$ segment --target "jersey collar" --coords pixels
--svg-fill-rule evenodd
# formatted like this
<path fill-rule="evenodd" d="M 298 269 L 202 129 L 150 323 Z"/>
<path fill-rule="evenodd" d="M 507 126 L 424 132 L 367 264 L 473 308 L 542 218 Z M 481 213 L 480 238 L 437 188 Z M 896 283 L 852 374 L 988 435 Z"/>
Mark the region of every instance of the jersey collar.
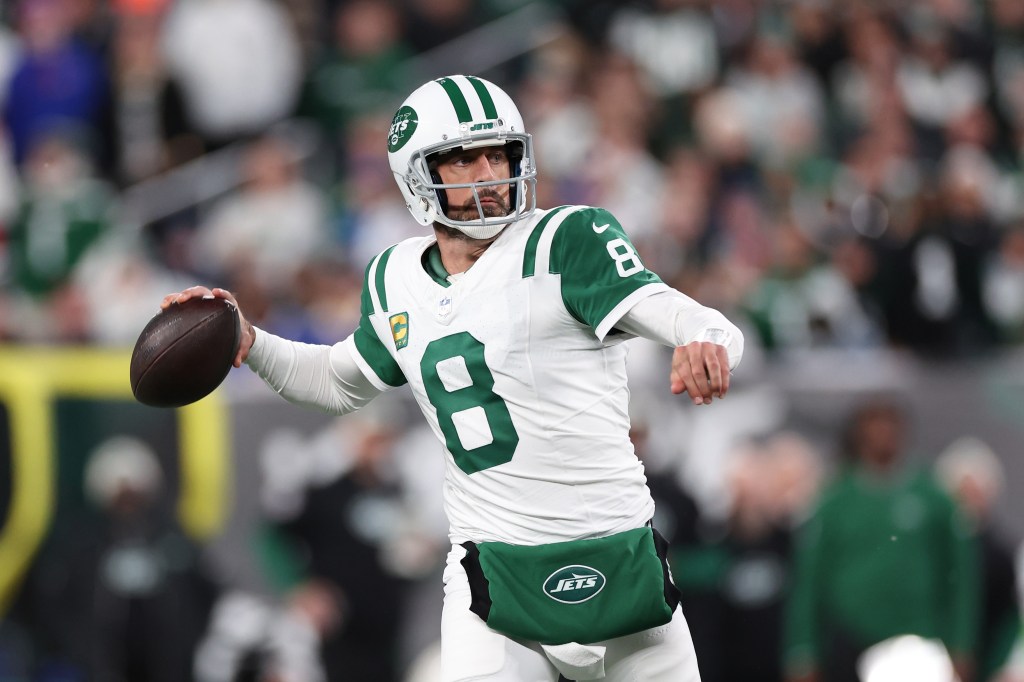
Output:
<path fill-rule="evenodd" d="M 431 278 L 438 284 L 444 287 L 448 287 L 452 284 L 448 281 L 449 274 L 444 267 L 441 257 L 438 244 L 435 242 L 427 249 L 422 258 L 422 262 L 424 269 Z"/>

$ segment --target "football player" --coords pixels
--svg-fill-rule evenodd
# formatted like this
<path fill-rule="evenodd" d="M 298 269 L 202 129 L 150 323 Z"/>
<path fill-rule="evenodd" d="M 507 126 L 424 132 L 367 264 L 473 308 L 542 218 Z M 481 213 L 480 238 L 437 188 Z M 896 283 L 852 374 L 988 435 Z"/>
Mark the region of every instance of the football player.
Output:
<path fill-rule="evenodd" d="M 671 288 L 646 268 L 614 214 L 591 206 L 536 207 L 537 168 L 531 137 L 515 104 L 506 93 L 485 79 L 456 75 L 428 82 L 413 92 L 395 114 L 386 142 L 390 165 L 410 213 L 430 234 L 400 242 L 374 257 L 365 270 L 360 327 L 334 346 L 310 346 L 278 338 L 245 322 L 235 366 L 245 362 L 285 399 L 341 415 L 358 409 L 382 392 L 407 384 L 443 448 L 446 465 L 444 492 L 452 545 L 444 577 L 442 664 L 443 680 L 525 680 L 590 679 L 692 682 L 700 679 L 691 639 L 664 556 L 664 542 L 650 524 L 654 506 L 629 438 L 625 339 L 639 336 L 673 347 L 669 388 L 703 406 L 726 396 L 743 348 L 742 333 L 722 315 Z M 226 290 L 195 287 L 167 297 L 163 306 L 200 294 L 235 299 Z"/>

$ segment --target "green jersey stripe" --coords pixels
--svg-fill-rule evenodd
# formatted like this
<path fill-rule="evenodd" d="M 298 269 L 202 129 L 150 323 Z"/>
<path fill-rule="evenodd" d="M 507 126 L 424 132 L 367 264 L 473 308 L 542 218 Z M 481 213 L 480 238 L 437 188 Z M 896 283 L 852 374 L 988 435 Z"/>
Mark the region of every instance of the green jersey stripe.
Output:
<path fill-rule="evenodd" d="M 363 360 L 381 382 L 391 387 L 401 386 L 407 383 L 407 379 L 399 366 L 378 337 L 368 317 L 362 316 L 360 325 L 353 334 L 353 338 L 356 349 Z"/>
<path fill-rule="evenodd" d="M 468 103 L 464 95 L 456 82 L 449 78 L 441 78 L 436 81 L 444 88 L 450 99 L 456 112 L 459 122 L 462 123 L 471 121 L 471 115 Z"/>
<path fill-rule="evenodd" d="M 493 99 L 482 81 L 475 77 L 466 77 L 471 84 L 479 97 L 483 106 L 485 118 L 490 119 L 496 119 L 498 115 Z"/>
<path fill-rule="evenodd" d="M 391 254 L 395 248 L 395 244 L 383 252 L 380 256 L 376 265 L 375 278 L 375 289 L 381 308 L 381 312 L 388 312 L 388 304 L 386 295 L 385 276 L 386 265 Z"/>
<path fill-rule="evenodd" d="M 529 237 L 525 248 L 522 272 L 522 278 L 532 277 L 535 273 L 537 247 L 544 229 L 553 217 L 568 206 L 561 206 L 553 209 L 536 225 Z"/>

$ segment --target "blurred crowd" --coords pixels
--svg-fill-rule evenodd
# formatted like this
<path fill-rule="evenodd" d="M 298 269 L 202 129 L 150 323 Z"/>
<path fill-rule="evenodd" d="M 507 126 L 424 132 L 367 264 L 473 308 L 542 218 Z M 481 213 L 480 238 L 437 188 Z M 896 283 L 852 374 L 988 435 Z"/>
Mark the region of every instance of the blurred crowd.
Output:
<path fill-rule="evenodd" d="M 312 341 L 335 341 L 353 327 L 359 275 L 371 254 L 420 229 L 408 219 L 394 186 L 381 141 L 395 107 L 417 84 L 450 68 L 451 45 L 482 64 L 458 67 L 490 78 L 513 92 L 536 139 L 541 206 L 582 203 L 606 206 L 620 218 L 651 268 L 683 291 L 736 316 L 751 330 L 750 339 L 774 354 L 809 348 L 908 348 L 929 357 L 974 356 L 1024 340 L 1024 177 L 1024 5 L 1014 0 L 690 0 L 513 2 L 505 0 L 21 0 L 5 4 L 0 34 L 0 238 L 0 337 L 17 342 L 131 344 L 162 294 L 196 280 L 232 288 L 257 324 Z"/>
<path fill-rule="evenodd" d="M 425 233 L 408 215 L 390 173 L 383 140 L 395 108 L 421 81 L 457 70 L 490 78 L 513 94 L 536 141 L 541 207 L 580 203 L 606 207 L 620 219 L 649 266 L 673 286 L 726 313 L 745 329 L 751 362 L 814 349 L 907 349 L 924 359 L 977 357 L 1024 344 L 1024 3 L 1019 0 L 93 0 L 13 0 L 0 6 L 0 340 L 16 343 L 130 346 L 165 293 L 199 282 L 231 289 L 257 326 L 296 340 L 333 344 L 357 325 L 362 271 L 372 255 L 401 239 Z M 434 681 L 440 574 L 447 542 L 433 438 L 385 403 L 306 438 L 264 442 L 257 559 L 272 590 L 244 590 L 204 564 L 203 549 L 181 531 L 145 444 L 116 439 L 91 455 L 86 478 L 97 515 L 47 543 L 0 630 L 0 680 L 197 680 L 204 682 Z M 907 455 L 907 416 L 897 402 L 864 402 L 824 445 L 782 426 L 777 399 L 740 386 L 710 417 L 685 415 L 636 390 L 633 437 L 657 502 L 656 524 L 668 539 L 705 682 L 844 682 L 870 647 L 902 633 L 944 643 L 963 682 L 1019 682 L 1024 678 L 1013 540 L 991 522 L 1004 478 L 1000 456 L 976 438 L 951 442 L 928 472 Z M 712 486 L 677 460 L 694 452 L 717 467 Z"/>
<path fill-rule="evenodd" d="M 409 427 L 408 405 L 394 393 L 355 414 L 331 420 L 309 433 L 277 431 L 247 456 L 260 470 L 256 525 L 234 550 L 263 577 L 259 588 L 213 562 L 208 548 L 183 532 L 176 518 L 169 482 L 151 447 L 136 438 L 115 435 L 99 444 L 88 456 L 83 483 L 90 506 L 51 534 L 20 586 L 13 606 L 0 622 L 0 678 L 6 682 L 438 682 L 441 584 L 448 539 L 441 490 L 443 463 L 427 427 Z M 656 504 L 654 523 L 670 543 L 670 560 L 705 682 L 1023 682 L 1024 662 L 1016 540 L 995 517 L 1006 479 L 1001 456 L 979 437 L 962 437 L 925 459 L 910 446 L 917 425 L 902 400 L 886 394 L 857 401 L 834 429 L 834 441 L 821 446 L 790 427 L 736 440 L 724 455 L 723 513 L 702 506 L 689 480 L 657 450 L 658 421 L 642 408 L 632 414 L 631 437 Z"/>

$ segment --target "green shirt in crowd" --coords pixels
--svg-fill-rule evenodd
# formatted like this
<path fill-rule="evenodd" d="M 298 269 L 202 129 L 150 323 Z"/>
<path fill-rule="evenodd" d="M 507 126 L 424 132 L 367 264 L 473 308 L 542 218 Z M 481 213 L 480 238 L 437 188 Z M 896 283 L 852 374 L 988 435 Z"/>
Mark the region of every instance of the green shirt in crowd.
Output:
<path fill-rule="evenodd" d="M 828 633 L 839 632 L 866 647 L 897 635 L 911 634 L 943 641 L 953 656 L 972 652 L 977 631 L 980 594 L 976 551 L 970 529 L 953 502 L 926 473 L 902 472 L 884 480 L 854 467 L 841 473 L 824 493 L 814 513 L 802 530 L 797 544 L 795 573 L 788 605 L 786 636 L 786 662 L 791 669 L 819 665 Z"/>

